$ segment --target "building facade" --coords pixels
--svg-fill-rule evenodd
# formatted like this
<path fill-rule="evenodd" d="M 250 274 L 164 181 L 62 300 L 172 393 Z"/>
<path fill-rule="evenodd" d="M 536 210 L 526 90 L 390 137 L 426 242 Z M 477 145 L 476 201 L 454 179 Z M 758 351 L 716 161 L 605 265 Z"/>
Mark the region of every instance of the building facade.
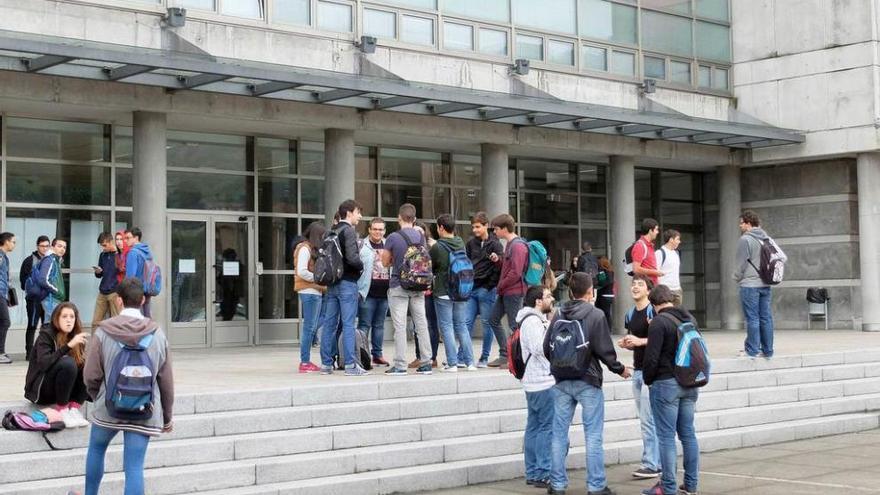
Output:
<path fill-rule="evenodd" d="M 833 3 L 762 1 L 759 9 L 725 0 L 34 0 L 27 2 L 0 1 L 0 146 L 3 229 L 17 233 L 20 245 L 11 258 L 14 272 L 41 234 L 70 239 L 65 267 L 70 296 L 88 322 L 98 285 L 91 269 L 98 256 L 97 233 L 139 225 L 164 271 L 165 287 L 153 307 L 176 345 L 193 347 L 291 342 L 298 340 L 299 312 L 292 282 L 291 240 L 312 221 L 326 219 L 341 200 L 352 196 L 364 206 L 365 217 L 382 216 L 393 230 L 398 205 L 411 201 L 426 221 L 451 211 L 467 235 L 470 215 L 479 210 L 513 213 L 523 236 L 546 243 L 554 269 L 565 269 L 584 240 L 619 264 L 641 218 L 650 216 L 683 233 L 683 282 L 687 304 L 708 328 L 742 328 L 736 286 L 730 281 L 740 208 L 755 208 L 790 257 L 787 280 L 774 294 L 779 328 L 802 328 L 806 322 L 805 287 L 822 284 L 831 290 L 833 327 L 879 329 L 880 315 L 865 314 L 864 273 L 876 273 L 879 261 L 859 247 L 872 240 L 879 219 L 863 193 L 877 180 L 877 117 L 874 0 Z M 10 348 L 23 338 L 23 309 L 16 310 Z M 792 28 L 797 16 L 828 24 L 822 29 Z M 186 8 L 185 22 L 173 15 Z"/>

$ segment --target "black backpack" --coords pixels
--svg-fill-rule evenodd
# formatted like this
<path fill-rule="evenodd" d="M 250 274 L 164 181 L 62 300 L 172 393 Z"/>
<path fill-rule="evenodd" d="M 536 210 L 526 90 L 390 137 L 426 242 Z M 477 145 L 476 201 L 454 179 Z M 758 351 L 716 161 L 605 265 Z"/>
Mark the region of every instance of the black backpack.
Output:
<path fill-rule="evenodd" d="M 677 329 L 677 339 L 673 375 L 680 386 L 688 388 L 702 387 L 709 383 L 711 364 L 706 344 L 694 321 L 688 320 L 683 321 L 670 314 L 663 312 L 658 316 L 664 316 L 673 322 Z"/>
<path fill-rule="evenodd" d="M 575 320 L 555 319 L 551 325 L 549 331 L 550 335 L 549 340 L 550 353 L 548 357 L 551 367 L 551 375 L 558 380 L 563 379 L 579 379 L 588 374 L 590 362 L 589 358 L 591 352 L 590 343 L 583 329 L 582 321 Z"/>
<path fill-rule="evenodd" d="M 339 239 L 339 229 L 331 229 L 326 234 L 318 251 L 315 263 L 314 273 L 315 283 L 322 286 L 330 286 L 336 284 L 342 279 L 344 268 L 344 261 Z"/>

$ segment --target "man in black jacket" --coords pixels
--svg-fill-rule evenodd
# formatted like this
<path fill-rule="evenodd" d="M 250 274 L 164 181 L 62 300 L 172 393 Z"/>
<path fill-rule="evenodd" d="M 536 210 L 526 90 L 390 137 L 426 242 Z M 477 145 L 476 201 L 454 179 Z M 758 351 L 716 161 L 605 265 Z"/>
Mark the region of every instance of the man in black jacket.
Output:
<path fill-rule="evenodd" d="M 361 218 L 361 206 L 355 201 L 350 199 L 342 202 L 338 209 L 339 222 L 331 228 L 337 233 L 339 246 L 343 259 L 343 276 L 338 282 L 328 287 L 325 298 L 326 309 L 321 338 L 321 357 L 322 361 L 321 374 L 331 374 L 333 366 L 333 343 L 336 339 L 337 322 L 341 321 L 343 332 L 343 351 L 346 376 L 361 376 L 369 374 L 361 366 L 356 358 L 355 339 L 356 322 L 359 300 L 357 282 L 364 268 L 360 257 L 355 227 Z"/>
<path fill-rule="evenodd" d="M 600 360 L 611 371 L 627 379 L 633 371 L 619 362 L 603 312 L 592 305 L 593 294 L 591 277 L 587 274 L 578 272 L 573 275 L 570 282 L 571 300 L 561 307 L 545 337 L 544 352 L 551 364 L 551 374 L 556 378 L 553 428 L 551 448 L 552 464 L 548 494 L 564 494 L 568 484 L 565 461 L 569 445 L 569 431 L 575 407 L 581 404 L 587 456 L 587 485 L 588 495 L 614 495 L 613 491 L 608 487 L 605 473 L 603 443 L 604 412 L 603 375 Z M 565 321 L 578 321 L 583 332 L 583 344 L 578 354 L 584 360 L 577 365 L 583 372 L 581 376 L 574 378 L 559 376 L 554 349 L 559 344 L 556 339 L 561 336 L 555 330 L 563 325 Z M 582 336 L 574 336 L 579 340 Z"/>
<path fill-rule="evenodd" d="M 40 260 L 48 254 L 50 249 L 50 240 L 48 236 L 40 235 L 36 242 L 37 249 L 31 253 L 31 255 L 24 259 L 19 271 L 21 288 L 25 295 L 26 307 L 26 311 L 28 320 L 25 339 L 25 346 L 26 360 L 30 360 L 30 353 L 33 348 L 36 329 L 44 323 L 44 315 L 41 303 L 39 300 L 31 298 L 27 296 L 27 281 L 31 274 L 33 269 L 39 265 Z"/>
<path fill-rule="evenodd" d="M 675 360 L 678 341 L 678 324 L 675 320 L 684 321 L 695 320 L 684 308 L 674 307 L 675 295 L 666 285 L 658 285 L 649 293 L 649 301 L 654 307 L 655 316 L 649 324 L 647 345 L 643 362 L 643 380 L 650 388 L 650 398 L 660 450 L 661 480 L 654 486 L 643 491 L 643 495 L 670 495 L 681 494 L 688 495 L 697 493 L 699 462 L 699 448 L 694 427 L 694 414 L 698 393 L 698 388 L 686 388 L 679 385 L 674 375 Z M 677 432 L 683 448 L 684 484 L 680 489 L 676 487 L 676 470 L 677 458 L 675 438 Z"/>
<path fill-rule="evenodd" d="M 489 219 L 486 213 L 481 211 L 476 213 L 471 219 L 472 231 L 474 235 L 467 243 L 466 250 L 468 256 L 474 266 L 474 287 L 468 301 L 468 316 L 467 323 L 469 332 L 473 335 L 473 329 L 478 314 L 480 317 L 483 333 L 481 354 L 476 365 L 479 369 L 487 367 L 495 332 L 493 330 L 491 322 L 491 315 L 497 296 L 496 287 L 500 277 L 501 265 L 490 260 L 490 255 L 494 253 L 501 258 L 504 249 L 494 232 L 489 231 Z M 463 356 L 459 356 L 459 362 L 462 362 Z"/>
<path fill-rule="evenodd" d="M 577 258 L 577 272 L 586 273 L 591 276 L 594 287 L 597 282 L 597 277 L 599 270 L 597 258 L 592 253 L 592 248 L 590 242 L 585 241 L 582 246 L 582 251 Z"/>

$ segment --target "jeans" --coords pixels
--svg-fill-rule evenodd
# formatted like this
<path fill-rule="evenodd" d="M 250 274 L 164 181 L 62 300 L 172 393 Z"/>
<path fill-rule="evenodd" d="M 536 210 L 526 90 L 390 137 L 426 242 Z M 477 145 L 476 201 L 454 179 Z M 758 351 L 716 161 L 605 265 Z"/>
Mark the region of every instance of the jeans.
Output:
<path fill-rule="evenodd" d="M 320 316 L 323 296 L 318 294 L 304 294 L 300 293 L 299 297 L 302 309 L 302 325 L 300 339 L 300 363 L 310 363 L 311 347 L 315 338 Z"/>
<path fill-rule="evenodd" d="M 651 407 L 649 387 L 644 384 L 642 370 L 634 370 L 632 378 L 633 395 L 640 423 L 643 446 L 642 460 L 641 458 L 642 467 L 653 470 L 660 470 L 660 455 L 654 419 Z"/>
<path fill-rule="evenodd" d="M 511 334 L 516 326 L 516 316 L 518 312 L 522 307 L 524 295 L 505 295 L 497 298 L 492 310 L 490 321 L 494 335 L 499 345 L 499 357 L 507 359 L 507 340 L 509 333 L 506 333 L 501 325 L 501 321 L 502 317 L 506 316 Z"/>
<path fill-rule="evenodd" d="M 407 366 L 405 354 L 407 349 L 406 330 L 406 320 L 408 311 L 414 323 L 414 331 L 418 338 L 418 346 L 421 357 L 421 364 L 430 363 L 429 355 L 430 351 L 430 338 L 428 334 L 428 323 L 425 312 L 425 297 L 423 291 L 408 291 L 399 287 L 389 288 L 388 297 L 390 312 L 394 329 L 395 353 L 392 366 L 405 370 Z"/>
<path fill-rule="evenodd" d="M 150 437 L 136 432 L 123 431 L 124 439 L 123 459 L 125 478 L 125 484 L 124 495 L 144 495 L 145 491 L 144 482 L 144 461 Z M 105 453 L 110 443 L 119 431 L 92 425 L 91 429 L 86 462 L 86 495 L 97 495 L 104 472 Z"/>
<path fill-rule="evenodd" d="M 662 468 L 661 483 L 664 494 L 677 494 L 676 478 L 677 458 L 675 437 L 677 432 L 683 450 L 684 484 L 687 491 L 696 492 L 698 483 L 699 457 L 699 449 L 694 426 L 694 417 L 695 405 L 698 398 L 698 388 L 682 388 L 674 378 L 654 381 L 650 388 L 650 398 L 660 449 L 660 456 Z"/>
<path fill-rule="evenodd" d="M 6 354 L 5 347 L 8 329 L 11 325 L 8 306 L 8 302 L 5 294 L 0 295 L 0 354 Z"/>
<path fill-rule="evenodd" d="M 427 294 L 424 296 L 425 302 L 425 312 L 428 329 L 428 333 L 429 337 L 431 354 L 430 359 L 436 362 L 439 345 L 439 331 L 437 321 L 437 315 L 433 297 Z M 419 341 L 419 334 L 414 330 L 414 341 L 416 345 L 416 355 L 417 359 L 422 359 L 421 348 Z"/>
<path fill-rule="evenodd" d="M 26 309 L 28 321 L 25 338 L 25 350 L 28 360 L 33 347 L 36 331 L 36 330 L 44 321 L 44 315 L 41 302 L 33 298 L 26 298 Z"/>
<path fill-rule="evenodd" d="M 569 431 L 576 406 L 580 404 L 582 408 L 582 419 L 586 444 L 587 491 L 601 491 L 607 486 L 604 463 L 603 437 L 604 417 L 604 395 L 602 389 L 594 387 L 581 380 L 565 380 L 554 385 L 554 415 L 552 431 L 551 453 L 552 457 L 550 479 L 553 489 L 562 490 L 568 487 L 568 479 L 566 469 L 566 459 L 569 448 Z"/>
<path fill-rule="evenodd" d="M 527 408 L 527 420 L 524 437 L 524 449 L 525 475 L 527 480 L 545 480 L 550 477 L 551 463 L 551 449 L 552 429 L 554 414 L 554 392 L 551 388 L 537 392 L 526 392 Z"/>
<path fill-rule="evenodd" d="M 743 311 L 747 324 L 747 335 L 744 345 L 746 353 L 750 356 L 755 356 L 761 351 L 765 357 L 773 357 L 773 335 L 774 329 L 771 308 L 771 287 L 740 287 L 740 294 Z"/>
<path fill-rule="evenodd" d="M 366 334 L 371 336 L 371 353 L 373 358 L 381 358 L 383 355 L 383 345 L 385 320 L 388 312 L 388 298 L 381 298 L 368 297 L 360 303 L 359 314 L 359 328 Z"/>
<path fill-rule="evenodd" d="M 468 301 L 468 315 L 467 324 L 469 332 L 472 336 L 477 315 L 479 314 L 482 327 L 482 348 L 480 360 L 487 361 L 490 354 L 494 333 L 490 318 L 497 296 L 496 288 L 489 289 L 482 287 L 473 290 Z M 459 354 L 459 362 L 463 359 Z"/>
<path fill-rule="evenodd" d="M 453 301 L 449 299 L 434 298 L 434 302 L 439 326 L 442 332 L 447 361 L 447 365 L 454 367 L 459 363 L 458 356 L 462 355 L 462 364 L 473 365 L 473 346 L 467 326 L 467 301 Z M 456 347 L 456 338 L 458 339 L 459 347 Z"/>
<path fill-rule="evenodd" d="M 355 355 L 355 319 L 357 315 L 359 296 L 356 282 L 346 280 L 342 280 L 328 288 L 325 299 L 326 309 L 322 331 L 320 349 L 322 365 L 326 367 L 333 367 L 333 344 L 336 340 L 337 321 L 341 320 L 343 339 L 343 349 L 338 351 L 344 356 L 344 362 L 346 367 L 354 366 L 356 362 Z"/>
<path fill-rule="evenodd" d="M 48 324 L 47 320 L 51 321 L 52 314 L 54 311 L 55 307 L 59 305 L 62 301 L 58 299 L 52 294 L 50 292 L 41 302 L 42 308 L 44 316 L 43 326 L 47 326 Z"/>

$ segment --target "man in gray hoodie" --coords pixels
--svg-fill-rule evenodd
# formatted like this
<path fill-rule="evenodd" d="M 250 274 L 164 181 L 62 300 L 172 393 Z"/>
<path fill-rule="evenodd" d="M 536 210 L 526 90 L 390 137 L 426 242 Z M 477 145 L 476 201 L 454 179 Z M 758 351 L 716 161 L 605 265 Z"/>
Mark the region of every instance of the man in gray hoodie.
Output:
<path fill-rule="evenodd" d="M 745 210 L 739 218 L 739 227 L 742 233 L 737 245 L 736 268 L 733 277 L 739 285 L 741 302 L 747 325 L 747 334 L 742 354 L 752 358 L 762 356 L 769 359 L 773 354 L 773 319 L 771 309 L 771 288 L 762 280 L 758 271 L 761 261 L 761 250 L 763 241 L 770 238 L 760 226 L 760 219 L 754 211 Z"/>

